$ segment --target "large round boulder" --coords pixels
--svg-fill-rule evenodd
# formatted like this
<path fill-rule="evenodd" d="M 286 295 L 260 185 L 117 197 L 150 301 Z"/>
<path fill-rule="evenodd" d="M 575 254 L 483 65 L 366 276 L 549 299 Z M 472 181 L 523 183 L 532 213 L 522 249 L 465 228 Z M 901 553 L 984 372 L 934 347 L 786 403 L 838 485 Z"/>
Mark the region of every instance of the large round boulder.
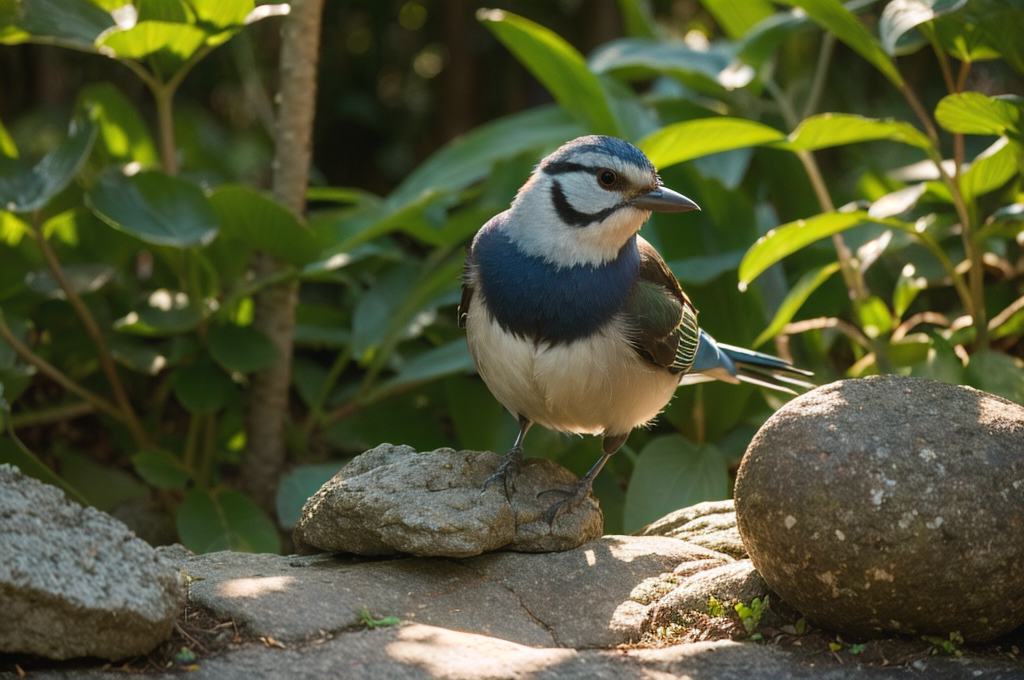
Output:
<path fill-rule="evenodd" d="M 770 587 L 817 625 L 850 635 L 868 635 L 882 631 L 942 635 L 958 630 L 967 640 L 982 641 L 995 638 L 1024 623 L 1024 406 L 969 388 L 896 375 L 830 383 L 792 400 L 767 421 L 752 441 L 738 472 L 735 494 L 738 528 L 753 561 Z"/>

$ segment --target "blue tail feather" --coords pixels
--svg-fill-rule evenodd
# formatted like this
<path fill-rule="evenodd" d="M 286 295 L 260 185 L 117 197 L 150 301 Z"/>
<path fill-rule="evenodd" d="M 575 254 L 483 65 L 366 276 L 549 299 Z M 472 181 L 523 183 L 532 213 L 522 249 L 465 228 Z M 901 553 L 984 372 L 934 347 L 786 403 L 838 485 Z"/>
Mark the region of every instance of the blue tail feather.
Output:
<path fill-rule="evenodd" d="M 707 375 L 708 377 L 729 382 L 746 382 L 789 393 L 795 393 L 791 386 L 805 389 L 815 387 L 812 383 L 802 380 L 797 376 L 810 376 L 814 373 L 795 367 L 784 359 L 742 348 L 716 342 L 712 337 L 702 330 L 700 334 L 700 342 L 691 372 Z"/>

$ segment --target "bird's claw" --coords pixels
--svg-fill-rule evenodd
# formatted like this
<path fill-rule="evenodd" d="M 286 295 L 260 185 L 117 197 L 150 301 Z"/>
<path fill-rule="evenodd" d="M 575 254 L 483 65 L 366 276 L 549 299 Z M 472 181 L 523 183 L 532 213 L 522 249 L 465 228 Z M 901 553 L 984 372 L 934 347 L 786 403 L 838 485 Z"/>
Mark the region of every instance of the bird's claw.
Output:
<path fill-rule="evenodd" d="M 515 481 L 521 471 L 523 459 L 523 451 L 521 446 L 516 446 L 509 450 L 504 456 L 496 472 L 484 481 L 481 491 L 485 491 L 492 485 L 500 482 L 504 489 L 507 500 L 511 502 L 515 487 Z"/>
<path fill-rule="evenodd" d="M 556 519 L 561 515 L 572 511 L 583 503 L 591 496 L 592 488 L 592 481 L 588 479 L 579 480 L 581 481 L 569 489 L 551 489 L 540 493 L 538 496 L 548 493 L 556 493 L 565 496 L 563 499 L 556 502 L 549 508 L 546 515 L 549 525 L 553 525 Z"/>

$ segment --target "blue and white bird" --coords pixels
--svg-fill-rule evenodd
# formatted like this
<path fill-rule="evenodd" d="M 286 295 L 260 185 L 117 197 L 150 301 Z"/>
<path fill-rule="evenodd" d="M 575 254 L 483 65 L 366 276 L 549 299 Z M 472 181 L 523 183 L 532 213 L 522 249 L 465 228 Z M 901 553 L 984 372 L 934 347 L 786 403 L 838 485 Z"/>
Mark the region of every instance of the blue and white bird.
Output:
<path fill-rule="evenodd" d="M 566 433 L 602 435 L 604 453 L 590 471 L 548 511 L 550 522 L 583 502 L 591 494 L 593 480 L 611 455 L 623 445 L 632 429 L 650 422 L 669 402 L 679 384 L 715 379 L 733 383 L 743 381 L 787 391 L 786 383 L 806 384 L 790 376 L 811 374 L 775 357 L 718 343 L 698 327 L 697 312 L 658 252 L 637 233 L 653 212 L 682 212 L 700 209 L 692 200 L 663 186 L 654 166 L 638 148 L 624 141 L 606 136 L 583 136 L 565 144 L 541 161 L 509 207 L 486 223 L 475 236 L 465 260 L 459 324 L 466 329 L 469 350 L 482 379 L 496 399 L 520 421 L 518 437 L 485 487 L 500 482 L 510 498 L 523 460 L 523 441 L 532 423 Z"/>

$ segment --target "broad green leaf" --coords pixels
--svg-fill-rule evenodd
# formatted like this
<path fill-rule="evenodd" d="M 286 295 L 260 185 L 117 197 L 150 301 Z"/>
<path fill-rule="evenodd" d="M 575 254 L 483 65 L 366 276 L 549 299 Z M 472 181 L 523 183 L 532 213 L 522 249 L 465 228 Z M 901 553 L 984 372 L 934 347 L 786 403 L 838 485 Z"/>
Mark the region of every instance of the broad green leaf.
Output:
<path fill-rule="evenodd" d="M 0 154 L 1 154 L 10 158 L 18 158 L 19 155 L 17 147 L 13 139 L 8 132 L 0 120 Z"/>
<path fill-rule="evenodd" d="M 27 167 L 22 161 L 0 155 L 0 208 L 13 212 L 30 212 L 40 209 L 69 184 L 87 159 L 96 135 L 96 126 L 86 118 L 79 117 L 71 120 L 66 138 L 32 167 Z"/>
<path fill-rule="evenodd" d="M 1021 147 L 1016 144 L 1011 144 L 1007 137 L 1002 137 L 976 157 L 960 178 L 961 190 L 967 202 L 1001 187 L 1013 177 L 1019 174 L 1024 166 Z"/>
<path fill-rule="evenodd" d="M 618 0 L 623 22 L 627 35 L 638 37 L 656 37 L 655 23 L 649 0 Z"/>
<path fill-rule="evenodd" d="M 77 110 L 90 112 L 98 127 L 97 147 L 102 149 L 107 153 L 108 159 L 122 163 L 135 162 L 145 167 L 156 167 L 159 163 L 159 158 L 145 122 L 131 103 L 114 85 L 108 82 L 101 82 L 87 85 L 79 91 L 76 106 Z"/>
<path fill-rule="evenodd" d="M 153 487 L 164 489 L 183 490 L 191 478 L 190 474 L 179 459 L 170 452 L 153 447 L 140 450 L 131 457 L 132 465 L 141 478 Z"/>
<path fill-rule="evenodd" d="M 281 550 L 280 540 L 274 523 L 250 498 L 237 491 L 228 489 L 208 492 L 198 488 L 194 488 L 187 493 L 179 509 L 177 520 L 178 533 L 183 545 L 198 554 L 226 550 L 253 552 L 277 553 Z"/>
<path fill-rule="evenodd" d="M 968 3 L 961 11 L 938 18 L 934 22 L 935 36 L 942 47 L 959 61 L 972 62 L 1002 58 L 1008 65 L 1019 73 L 1024 73 L 1024 48 L 1019 37 L 1024 33 L 1024 11 L 1016 0 L 975 0 Z"/>
<path fill-rule="evenodd" d="M 824 113 L 807 118 L 788 136 L 788 143 L 780 146 L 797 150 L 813 151 L 826 148 L 867 141 L 888 140 L 902 143 L 928 150 L 933 148 L 929 138 L 909 123 L 890 119 L 872 119 L 850 114 L 832 113 Z"/>
<path fill-rule="evenodd" d="M 627 81 L 648 80 L 658 75 L 669 75 L 697 91 L 720 96 L 725 90 L 745 86 L 754 75 L 752 68 L 746 68 L 749 72 L 746 81 L 736 81 L 735 75 L 730 68 L 734 60 L 733 56 L 721 50 L 695 50 L 682 41 L 660 41 L 651 39 L 623 38 L 606 43 L 594 51 L 588 59 L 589 68 L 596 73 L 608 74 Z"/>
<path fill-rule="evenodd" d="M 470 373 L 476 370 L 464 338 L 460 338 L 427 351 L 401 366 L 397 374 L 382 385 L 382 389 L 391 390 L 401 386 L 412 385 L 433 380 L 456 373 Z"/>
<path fill-rule="evenodd" d="M 130 59 L 152 63 L 163 78 L 169 78 L 207 42 L 208 33 L 195 25 L 162 21 L 140 21 L 127 30 L 111 32 L 100 39 L 97 44 L 98 49 L 103 53 L 118 59 Z"/>
<path fill-rule="evenodd" d="M 626 495 L 624 514 L 624 531 L 633 532 L 675 510 L 706 501 L 721 500 L 728 497 L 728 476 L 724 460 L 714 446 L 707 444 L 697 447 L 680 435 L 666 435 L 651 440 L 639 453 Z"/>
<path fill-rule="evenodd" d="M 972 355 L 964 373 L 964 383 L 976 388 L 1024 405 L 1024 366 L 1020 359 L 992 350 L 982 350 Z"/>
<path fill-rule="evenodd" d="M 639 141 L 638 146 L 659 169 L 714 153 L 752 146 L 757 146 L 784 140 L 785 136 L 782 132 L 757 122 L 738 118 L 716 117 L 686 121 L 669 125 Z"/>
<path fill-rule="evenodd" d="M 739 279 L 742 288 L 748 284 L 767 268 L 789 255 L 818 240 L 863 224 L 873 223 L 885 225 L 912 232 L 913 226 L 894 219 L 873 218 L 866 211 L 859 211 L 823 213 L 812 217 L 791 222 L 772 230 L 762 237 L 748 250 L 739 267 Z"/>
<path fill-rule="evenodd" d="M 149 375 L 157 375 L 166 367 L 168 362 L 165 350 L 151 342 L 141 338 L 132 337 L 126 334 L 116 334 L 106 339 L 112 356 L 116 361 L 132 370 Z"/>
<path fill-rule="evenodd" d="M 1012 134 L 1019 137 L 1021 133 L 1021 119 L 1024 108 L 1024 101 L 1017 97 L 990 97 L 977 92 L 964 92 L 945 96 L 938 104 L 935 111 L 936 122 L 950 132 L 964 134 L 993 135 L 1003 135 Z"/>
<path fill-rule="evenodd" d="M 316 305 L 309 303 L 300 303 L 296 309 L 295 317 L 294 338 L 296 344 L 308 346 L 328 348 L 341 348 L 348 344 L 351 337 L 351 331 L 348 316 L 345 312 L 336 306 Z"/>
<path fill-rule="evenodd" d="M 725 273 L 736 269 L 743 257 L 743 251 L 738 250 L 725 253 L 701 256 L 671 261 L 667 263 L 671 271 L 680 282 L 696 286 L 703 286 Z"/>
<path fill-rule="evenodd" d="M 184 0 L 196 15 L 196 23 L 207 26 L 213 32 L 242 27 L 255 6 L 254 0 Z"/>
<path fill-rule="evenodd" d="M 97 184 L 86 194 L 86 203 L 101 218 L 111 226 L 151 244 L 182 248 L 208 245 L 216 236 L 219 228 L 218 216 L 201 190 L 191 182 L 156 171 L 145 171 L 129 177 L 116 172 L 105 173 Z"/>
<path fill-rule="evenodd" d="M 889 54 L 895 56 L 909 54 L 928 42 L 926 38 L 912 29 L 935 18 L 961 9 L 968 0 L 890 0 L 880 16 L 878 28 L 882 45 Z"/>
<path fill-rule="evenodd" d="M 733 40 L 739 39 L 761 21 L 774 15 L 774 6 L 767 0 L 745 0 L 741 4 L 733 0 L 702 0 L 702 4 L 711 14 L 727 36 Z"/>
<path fill-rule="evenodd" d="M 18 31 L 0 33 L 0 42 L 14 43 L 27 41 L 54 44 L 79 50 L 93 52 L 95 39 L 102 33 L 115 25 L 114 20 L 110 14 L 87 0 L 21 0 L 18 4 L 19 12 L 15 25 Z"/>
<path fill-rule="evenodd" d="M 803 9 L 811 19 L 832 33 L 841 41 L 878 69 L 898 89 L 904 87 L 904 81 L 895 64 L 872 35 L 868 31 L 856 16 L 846 8 L 837 0 L 785 0 L 790 4 Z"/>
<path fill-rule="evenodd" d="M 174 395 L 184 408 L 194 415 L 206 415 L 214 413 L 224 407 L 234 389 L 234 384 L 224 371 L 208 360 L 205 360 L 179 369 L 174 373 L 172 381 Z"/>
<path fill-rule="evenodd" d="M 131 312 L 114 322 L 113 327 L 117 331 L 134 335 L 151 336 L 169 336 L 183 334 L 195 329 L 204 319 L 204 311 L 202 307 L 188 298 L 186 294 L 163 289 L 159 289 L 150 294 L 146 301 L 138 306 Z"/>
<path fill-rule="evenodd" d="M 114 466 L 103 465 L 85 454 L 70 450 L 58 445 L 54 452 L 54 457 L 58 460 L 60 477 L 74 481 L 73 486 L 90 504 L 101 510 L 110 511 L 122 503 L 147 497 L 150 493 L 149 489 L 130 474 Z"/>
<path fill-rule="evenodd" d="M 331 462 L 326 463 L 303 465 L 297 466 L 282 476 L 277 488 L 276 497 L 276 505 L 278 520 L 282 528 L 289 530 L 294 528 L 300 518 L 303 507 L 307 500 L 339 472 L 345 462 Z"/>
<path fill-rule="evenodd" d="M 367 353 L 379 345 L 392 323 L 397 309 L 405 300 L 413 295 L 414 288 L 419 282 L 419 272 L 407 263 L 400 263 L 392 266 L 381 274 L 375 283 L 361 296 L 353 314 L 352 327 L 352 354 L 360 361 L 367 359 Z"/>
<path fill-rule="evenodd" d="M 1024 298 L 1018 298 L 999 314 L 993 317 L 989 328 L 992 339 L 997 339 L 1024 334 L 1024 305 Z"/>
<path fill-rule="evenodd" d="M 31 227 L 14 213 L 5 211 L 0 211 L 0 241 L 11 247 L 17 246 L 23 238 L 31 233 Z"/>
<path fill-rule="evenodd" d="M 438 225 L 430 223 L 431 209 L 445 201 L 451 202 L 452 197 L 428 189 L 412 200 L 405 202 L 405 197 L 392 197 L 378 205 L 373 205 L 342 211 L 326 213 L 311 220 L 310 226 L 316 234 L 334 244 L 320 255 L 326 261 L 337 255 L 347 253 L 355 248 L 392 232 L 401 231 L 427 244 L 434 245 L 444 245 Z"/>
<path fill-rule="evenodd" d="M 62 268 L 72 290 L 81 295 L 92 293 L 99 290 L 104 286 L 115 276 L 116 272 L 111 266 L 101 263 L 66 264 Z M 65 299 L 66 295 L 49 269 L 41 269 L 28 274 L 25 281 L 28 287 L 35 292 L 49 298 Z"/>
<path fill-rule="evenodd" d="M 871 295 L 855 306 L 861 327 L 866 336 L 873 339 L 886 334 L 890 331 L 893 325 L 893 317 L 885 303 L 879 297 Z"/>
<path fill-rule="evenodd" d="M 363 189 L 352 187 L 339 187 L 317 186 L 308 188 L 306 196 L 309 202 L 325 202 L 358 205 L 364 203 L 379 204 L 381 199 L 374 194 Z"/>
<path fill-rule="evenodd" d="M 918 275 L 913 264 L 907 264 L 903 268 L 896 282 L 893 295 L 893 308 L 896 318 L 902 318 L 905 313 L 919 293 L 927 288 L 927 279 Z"/>
<path fill-rule="evenodd" d="M 915 333 L 904 337 L 897 341 L 889 343 L 887 350 L 888 359 L 894 367 L 911 367 L 927 361 L 932 347 L 931 337 L 924 333 Z"/>
<path fill-rule="evenodd" d="M 752 343 L 751 347 L 757 347 L 774 337 L 790 322 L 812 293 L 833 275 L 841 269 L 839 262 L 835 262 L 806 272 L 789 291 L 786 295 L 768 326 Z"/>
<path fill-rule="evenodd" d="M 136 23 L 146 21 L 160 21 L 174 23 L 185 23 L 190 24 L 195 23 L 196 15 L 183 0 L 134 0 L 133 4 L 136 9 Z"/>
<path fill-rule="evenodd" d="M 501 10 L 480 10 L 477 17 L 548 90 L 556 100 L 578 120 L 586 123 L 594 133 L 619 136 L 619 127 L 608 105 L 603 87 L 597 77 L 589 71 L 583 57 L 565 40 L 547 28 L 514 14 Z"/>
<path fill-rule="evenodd" d="M 758 68 L 772 57 L 777 47 L 793 35 L 813 29 L 814 25 L 803 11 L 792 10 L 788 12 L 779 12 L 761 19 L 744 34 L 735 44 L 735 50 L 739 58 L 745 63 Z M 726 0 L 721 0 L 725 4 L 736 4 Z"/>
<path fill-rule="evenodd" d="M 277 364 L 279 360 L 279 353 L 268 338 L 251 326 L 240 326 L 229 324 L 214 324 L 209 328 L 207 342 L 211 357 L 227 370 L 245 374 L 268 368 Z"/>
<path fill-rule="evenodd" d="M 294 214 L 276 201 L 249 187 L 241 185 L 221 185 L 210 195 L 209 202 L 218 216 L 221 236 L 250 248 L 255 248 L 295 265 L 302 266 L 315 260 L 320 252 L 312 231 L 301 224 Z"/>
<path fill-rule="evenodd" d="M 0 464 L 8 464 L 18 468 L 23 474 L 62 489 L 71 499 L 85 506 L 90 505 L 89 501 L 68 482 L 57 474 L 41 461 L 29 450 L 1 432 L 6 432 L 5 419 L 8 415 L 5 408 L 0 408 Z M 0 398 L 0 405 L 4 402 Z"/>

